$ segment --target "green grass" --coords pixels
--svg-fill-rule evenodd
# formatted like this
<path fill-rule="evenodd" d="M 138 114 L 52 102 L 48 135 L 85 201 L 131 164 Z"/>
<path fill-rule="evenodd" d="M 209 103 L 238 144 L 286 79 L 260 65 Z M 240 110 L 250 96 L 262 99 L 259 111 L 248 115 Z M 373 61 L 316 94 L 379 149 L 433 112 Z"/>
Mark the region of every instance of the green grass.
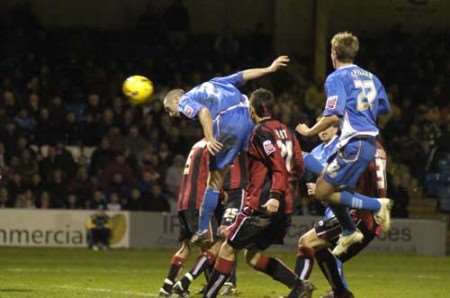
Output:
<path fill-rule="evenodd" d="M 155 297 L 167 270 L 172 250 L 123 250 L 103 252 L 95 252 L 82 249 L 0 248 L 0 297 L 34 297 L 45 298 L 50 297 Z M 419 297 L 424 298 L 450 297 L 450 258 L 365 254 L 348 263 L 346 267 L 346 275 L 356 297 L 367 298 Z M 278 297 L 287 293 L 286 288 L 267 277 L 250 269 L 241 261 L 238 271 L 238 286 L 241 293 L 240 297 Z M 311 279 L 318 288 L 313 297 L 318 297 L 329 288 L 319 271 L 316 267 Z M 294 255 L 284 252 L 274 253 L 290 264 L 294 264 Z M 193 285 L 193 290 L 198 290 L 203 282 L 203 278 Z"/>

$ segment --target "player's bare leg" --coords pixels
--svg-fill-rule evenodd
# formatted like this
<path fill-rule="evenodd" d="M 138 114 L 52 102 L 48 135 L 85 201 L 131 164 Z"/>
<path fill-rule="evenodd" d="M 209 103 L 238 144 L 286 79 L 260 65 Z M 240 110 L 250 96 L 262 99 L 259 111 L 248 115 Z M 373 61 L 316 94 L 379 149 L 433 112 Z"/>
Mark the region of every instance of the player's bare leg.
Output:
<path fill-rule="evenodd" d="M 222 170 L 210 170 L 208 178 L 207 187 L 205 191 L 204 198 L 200 209 L 199 220 L 199 226 L 198 230 L 191 239 L 191 243 L 195 245 L 201 246 L 203 244 L 211 244 L 213 238 L 212 235 L 213 231 L 209 228 L 210 226 L 210 221 L 218 204 L 220 191 L 222 188 L 225 175 L 229 169 L 229 166 Z"/>
<path fill-rule="evenodd" d="M 189 256 L 191 251 L 190 244 L 188 240 L 182 242 L 180 247 L 178 251 L 174 254 L 171 260 L 171 263 L 168 274 L 164 281 L 163 286 L 160 288 L 159 297 L 170 297 L 173 288 L 177 277 L 182 268 L 185 261 Z"/>
<path fill-rule="evenodd" d="M 308 280 L 314 265 L 314 261 L 315 251 L 329 247 L 330 245 L 328 242 L 318 237 L 316 232 L 313 228 L 300 237 L 298 243 L 297 255 L 295 269 L 295 273 L 303 280 Z"/>

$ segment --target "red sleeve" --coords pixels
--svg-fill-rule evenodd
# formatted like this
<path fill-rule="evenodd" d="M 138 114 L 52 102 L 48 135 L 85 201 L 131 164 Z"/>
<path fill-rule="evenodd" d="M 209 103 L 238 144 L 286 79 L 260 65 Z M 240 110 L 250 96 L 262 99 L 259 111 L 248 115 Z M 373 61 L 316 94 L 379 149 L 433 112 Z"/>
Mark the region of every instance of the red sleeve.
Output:
<path fill-rule="evenodd" d="M 302 151 L 300 144 L 295 135 L 292 135 L 293 142 L 293 146 L 294 162 L 295 163 L 294 168 L 294 175 L 299 179 L 301 179 L 304 173 L 304 163 Z"/>
<path fill-rule="evenodd" d="M 283 194 L 287 191 L 288 183 L 288 173 L 286 169 L 285 162 L 281 155 L 280 149 L 276 145 L 275 139 L 270 132 L 259 129 L 256 134 L 253 140 L 256 149 L 271 174 L 271 183 L 270 198 L 275 198 L 280 199 L 282 194 Z"/>

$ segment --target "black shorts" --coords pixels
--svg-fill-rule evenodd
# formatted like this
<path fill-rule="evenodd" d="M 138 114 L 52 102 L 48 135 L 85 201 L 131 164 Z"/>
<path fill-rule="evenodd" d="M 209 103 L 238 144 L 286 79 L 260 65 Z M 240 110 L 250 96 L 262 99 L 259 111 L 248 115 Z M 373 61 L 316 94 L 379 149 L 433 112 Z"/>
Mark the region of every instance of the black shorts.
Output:
<path fill-rule="evenodd" d="M 227 202 L 223 208 L 224 210 L 221 219 L 220 225 L 223 226 L 230 226 L 235 220 L 240 210 L 244 194 L 244 190 L 242 189 L 236 189 L 238 190 L 233 190 L 228 192 L 228 198 Z"/>
<path fill-rule="evenodd" d="M 228 238 L 228 242 L 235 250 L 246 249 L 251 249 L 266 250 L 270 245 L 277 244 L 284 244 L 284 238 L 291 224 L 291 219 L 290 215 L 282 214 L 282 213 L 271 216 L 255 212 L 254 214 L 247 216 L 242 213 L 239 214 L 235 222 L 231 228 L 231 232 Z"/>
<path fill-rule="evenodd" d="M 198 230 L 198 220 L 199 214 L 198 210 L 194 209 L 185 209 L 187 210 L 178 211 L 178 218 L 180 226 L 179 229 L 179 235 L 178 239 L 181 243 L 182 242 L 186 240 L 190 240 L 195 232 Z"/>
<path fill-rule="evenodd" d="M 191 239 L 194 234 L 198 229 L 199 211 L 196 209 L 185 209 L 187 210 L 178 211 L 178 219 L 180 224 L 178 241 L 181 242 Z M 212 217 L 210 227 L 213 236 L 213 240 L 217 240 L 216 230 L 217 232 L 218 223 L 221 216 L 217 215 L 222 213 L 219 211 Z"/>
<path fill-rule="evenodd" d="M 319 238 L 329 242 L 334 246 L 335 246 L 339 236 L 342 231 L 340 224 L 335 216 L 328 219 L 320 220 L 315 224 L 314 228 L 316 233 Z M 344 262 L 355 256 L 363 249 L 374 239 L 376 235 L 374 231 L 368 228 L 366 224 L 363 220 L 353 217 L 356 226 L 362 233 L 364 237 L 362 242 L 353 244 L 343 255 L 339 256 L 339 259 Z"/>

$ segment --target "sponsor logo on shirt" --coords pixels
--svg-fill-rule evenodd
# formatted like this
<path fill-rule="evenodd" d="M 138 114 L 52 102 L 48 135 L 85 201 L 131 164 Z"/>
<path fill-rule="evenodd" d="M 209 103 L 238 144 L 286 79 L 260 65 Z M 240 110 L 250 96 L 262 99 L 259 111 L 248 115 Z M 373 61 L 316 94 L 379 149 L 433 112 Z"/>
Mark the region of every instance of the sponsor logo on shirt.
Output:
<path fill-rule="evenodd" d="M 187 105 L 186 105 L 183 110 L 183 113 L 187 116 L 191 118 L 194 116 L 194 109 L 191 107 Z"/>
<path fill-rule="evenodd" d="M 274 145 L 273 144 L 270 140 L 265 140 L 263 143 L 263 147 L 266 154 L 267 155 L 273 154 L 272 153 L 276 150 Z"/>
<path fill-rule="evenodd" d="M 326 109 L 335 109 L 337 105 L 337 101 L 338 97 L 336 94 L 335 96 L 331 96 L 327 98 L 326 105 Z"/>

